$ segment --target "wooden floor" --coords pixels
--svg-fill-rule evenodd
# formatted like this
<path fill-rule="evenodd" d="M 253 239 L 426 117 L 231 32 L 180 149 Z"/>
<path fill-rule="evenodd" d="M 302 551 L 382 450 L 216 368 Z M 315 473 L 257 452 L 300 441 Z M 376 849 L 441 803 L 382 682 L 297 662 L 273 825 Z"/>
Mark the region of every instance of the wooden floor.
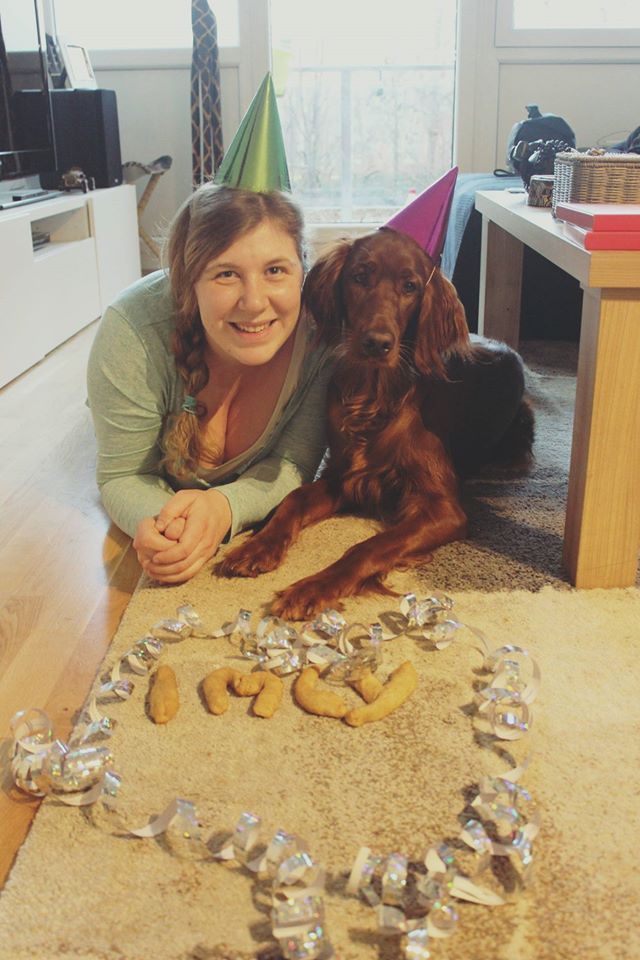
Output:
<path fill-rule="evenodd" d="M 0 794 L 0 886 L 4 883 L 17 851 L 28 830 L 39 803 L 13 788 L 9 771 L 10 719 L 17 710 L 40 706 L 50 715 L 56 736 L 63 739 L 68 735 L 75 711 L 81 706 L 141 572 L 128 538 L 109 523 L 99 503 L 94 476 L 95 445 L 89 413 L 85 405 L 85 372 L 87 357 L 95 330 L 95 323 L 70 340 L 21 377 L 0 390 L 0 752 L 2 787 Z"/>

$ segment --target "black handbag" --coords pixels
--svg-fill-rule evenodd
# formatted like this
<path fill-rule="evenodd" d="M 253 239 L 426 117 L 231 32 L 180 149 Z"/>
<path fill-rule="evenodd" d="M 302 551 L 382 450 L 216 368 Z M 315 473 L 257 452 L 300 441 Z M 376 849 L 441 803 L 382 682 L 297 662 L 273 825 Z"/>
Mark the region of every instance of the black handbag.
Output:
<path fill-rule="evenodd" d="M 510 171 L 517 174 L 521 172 L 518 166 L 518 157 L 513 155 L 518 142 L 532 143 L 536 141 L 556 141 L 561 142 L 571 148 L 575 148 L 576 144 L 575 134 L 565 119 L 553 114 L 541 114 L 537 105 L 528 105 L 526 109 L 528 114 L 527 118 L 514 124 L 509 136 L 506 154 L 506 163 Z"/>

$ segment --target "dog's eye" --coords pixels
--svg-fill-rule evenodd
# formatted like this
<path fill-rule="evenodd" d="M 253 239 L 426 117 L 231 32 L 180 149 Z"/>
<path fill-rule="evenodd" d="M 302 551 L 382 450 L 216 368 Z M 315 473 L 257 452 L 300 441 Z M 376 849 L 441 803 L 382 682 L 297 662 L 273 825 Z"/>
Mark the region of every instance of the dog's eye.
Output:
<path fill-rule="evenodd" d="M 353 282 L 359 285 L 366 285 L 367 281 L 367 274 L 364 272 L 360 272 L 352 275 Z"/>
<path fill-rule="evenodd" d="M 403 285 L 403 292 L 409 294 L 417 292 L 418 288 L 418 284 L 414 281 L 406 280 Z"/>

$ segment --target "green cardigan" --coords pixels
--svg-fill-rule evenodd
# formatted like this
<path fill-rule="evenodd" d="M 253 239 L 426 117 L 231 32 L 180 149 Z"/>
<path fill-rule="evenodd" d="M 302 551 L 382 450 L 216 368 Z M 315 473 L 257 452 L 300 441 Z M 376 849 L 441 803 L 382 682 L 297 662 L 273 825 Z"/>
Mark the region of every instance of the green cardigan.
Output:
<path fill-rule="evenodd" d="M 169 415 L 181 409 L 183 390 L 170 347 L 174 311 L 168 276 L 161 270 L 133 284 L 107 309 L 101 321 L 90 353 L 87 382 L 88 396 L 97 442 L 97 479 L 105 509 L 115 524 L 132 537 L 141 519 L 156 515 L 177 489 L 184 486 L 160 468 L 162 438 Z M 201 472 L 188 487 L 218 487 L 230 503 L 232 518 L 231 536 L 265 518 L 291 490 L 314 477 L 325 450 L 325 406 L 326 388 L 331 366 L 328 348 L 315 342 L 315 331 L 311 322 L 302 316 L 294 335 L 296 339 L 290 367 L 278 403 L 261 437 L 246 452 L 211 470 Z"/>

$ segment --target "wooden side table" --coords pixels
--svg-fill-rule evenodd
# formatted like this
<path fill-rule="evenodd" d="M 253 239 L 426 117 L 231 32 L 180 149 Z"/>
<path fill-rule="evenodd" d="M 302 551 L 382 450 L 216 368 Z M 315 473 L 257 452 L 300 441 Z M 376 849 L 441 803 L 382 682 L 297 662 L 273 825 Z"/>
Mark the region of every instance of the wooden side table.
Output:
<path fill-rule="evenodd" d="M 529 246 L 579 280 L 584 292 L 582 312 L 574 421 L 564 537 L 563 559 L 572 583 L 578 587 L 627 587 L 636 583 L 640 534 L 640 251 L 587 251 L 564 236 L 561 224 L 554 219 L 549 209 L 528 206 L 524 194 L 505 191 L 478 191 L 475 204 L 483 217 L 478 331 L 517 347 L 519 335 L 523 244 Z"/>

